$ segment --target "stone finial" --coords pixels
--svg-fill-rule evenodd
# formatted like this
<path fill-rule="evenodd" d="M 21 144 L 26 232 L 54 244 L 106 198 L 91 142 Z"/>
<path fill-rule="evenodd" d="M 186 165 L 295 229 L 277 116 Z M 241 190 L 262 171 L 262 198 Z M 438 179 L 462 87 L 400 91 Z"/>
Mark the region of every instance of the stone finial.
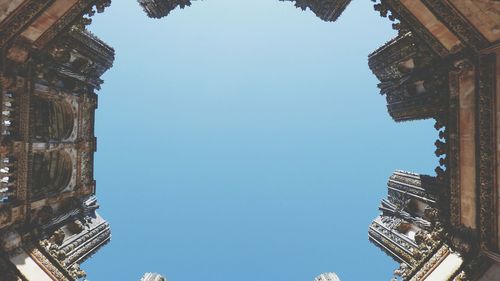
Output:
<path fill-rule="evenodd" d="M 328 272 L 330 273 L 324 273 L 318 276 L 313 280 L 315 281 L 340 281 L 339 277 L 334 273 L 332 272 Z"/>
<path fill-rule="evenodd" d="M 138 0 L 138 3 L 142 6 L 144 10 L 150 18 L 162 18 L 166 16 L 173 10 L 178 7 L 182 9 L 186 7 L 191 5 L 191 0 Z"/>
<path fill-rule="evenodd" d="M 140 281 L 167 281 L 167 279 L 159 274 L 155 273 L 145 273 L 143 277 L 142 277 Z"/>

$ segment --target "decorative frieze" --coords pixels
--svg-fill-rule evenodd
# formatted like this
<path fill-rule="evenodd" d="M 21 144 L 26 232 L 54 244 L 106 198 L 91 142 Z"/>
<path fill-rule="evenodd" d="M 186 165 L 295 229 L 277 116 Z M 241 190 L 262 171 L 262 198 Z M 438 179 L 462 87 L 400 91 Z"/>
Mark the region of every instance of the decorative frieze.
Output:
<path fill-rule="evenodd" d="M 97 12 L 103 12 L 105 7 L 107 7 L 111 4 L 111 0 L 79 0 L 76 4 L 71 7 L 58 21 L 45 32 L 34 43 L 34 47 L 39 49 L 44 47 L 54 38 L 62 33 L 64 29 L 68 28 L 77 19 L 85 14 L 91 15 L 95 14 L 94 6 L 96 6 Z"/>
<path fill-rule="evenodd" d="M 14 14 L 9 15 L 7 19 L 0 25 L 0 47 L 2 47 L 25 27 L 31 22 L 40 14 L 50 6 L 55 0 L 40 0 L 36 1 L 28 1 L 22 5 L 22 7 L 18 8 Z"/>
<path fill-rule="evenodd" d="M 476 113 L 477 117 L 478 131 L 477 133 L 479 145 L 479 154 L 477 166 L 479 170 L 478 180 L 479 190 L 479 224 L 481 243 L 485 248 L 492 249 L 497 249 L 495 227 L 497 218 L 494 204 L 497 196 L 494 185 L 496 164 L 495 163 L 496 142 L 495 141 L 495 112 L 494 108 L 495 92 L 495 55 L 486 55 L 479 58 L 478 67 L 478 76 L 477 107 Z"/>
<path fill-rule="evenodd" d="M 415 15 L 406 8 L 400 0 L 375 0 L 376 4 L 374 6 L 375 10 L 380 12 L 381 16 L 386 17 L 393 21 L 397 20 L 400 22 L 392 26 L 399 30 L 404 34 L 410 30 L 417 37 L 430 47 L 435 53 L 442 57 L 449 55 L 451 53 L 447 49 L 429 30 L 425 28 L 415 16 Z"/>
<path fill-rule="evenodd" d="M 29 244 L 24 247 L 24 249 L 34 261 L 38 264 L 51 276 L 56 280 L 61 281 L 76 281 L 76 279 L 72 276 L 55 260 L 49 256 L 46 255 L 37 247 Z"/>
<path fill-rule="evenodd" d="M 486 48 L 489 44 L 486 38 L 471 25 L 457 10 L 452 4 L 451 2 L 439 0 L 421 0 L 433 13 L 438 19 L 465 42 L 468 46 L 476 51 Z"/>

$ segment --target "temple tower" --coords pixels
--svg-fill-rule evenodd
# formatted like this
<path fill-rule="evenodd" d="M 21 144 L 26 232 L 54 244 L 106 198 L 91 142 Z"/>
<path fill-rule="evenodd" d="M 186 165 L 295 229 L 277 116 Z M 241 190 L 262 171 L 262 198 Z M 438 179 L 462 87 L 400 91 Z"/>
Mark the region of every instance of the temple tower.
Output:
<path fill-rule="evenodd" d="M 2 109 L 0 122 L 0 264 L 11 264 L 0 275 L 7 274 L 26 280 L 76 280 L 86 275 L 78 266 L 109 241 L 111 236 L 109 224 L 97 213 L 96 185 L 93 175 L 93 165 L 96 140 L 94 133 L 94 116 L 97 105 L 97 91 L 102 83 L 101 75 L 113 65 L 114 50 L 87 30 L 84 26 L 90 22 L 90 16 L 110 5 L 109 0 L 47 1 L 21 1 L 7 1 L 0 15 L 0 46 L 4 55 L 0 63 L 0 102 Z"/>

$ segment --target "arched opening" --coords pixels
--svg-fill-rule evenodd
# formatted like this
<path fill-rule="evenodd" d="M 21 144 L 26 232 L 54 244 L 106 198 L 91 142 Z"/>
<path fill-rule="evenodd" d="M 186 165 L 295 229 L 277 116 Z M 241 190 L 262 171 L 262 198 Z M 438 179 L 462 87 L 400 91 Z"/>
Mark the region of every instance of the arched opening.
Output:
<path fill-rule="evenodd" d="M 61 140 L 69 138 L 73 130 L 74 122 L 72 106 L 66 102 L 61 100 L 55 101 L 35 96 L 32 101 L 32 106 L 34 118 L 33 117 L 34 127 L 34 135 L 36 139 L 45 140 Z"/>
<path fill-rule="evenodd" d="M 34 153 L 33 166 L 33 175 L 32 179 L 33 185 L 31 191 L 32 197 L 37 198 L 41 196 L 45 196 L 61 192 L 69 183 L 71 179 L 73 170 L 72 167 L 72 161 L 70 155 L 65 151 L 53 151 L 49 152 Z"/>

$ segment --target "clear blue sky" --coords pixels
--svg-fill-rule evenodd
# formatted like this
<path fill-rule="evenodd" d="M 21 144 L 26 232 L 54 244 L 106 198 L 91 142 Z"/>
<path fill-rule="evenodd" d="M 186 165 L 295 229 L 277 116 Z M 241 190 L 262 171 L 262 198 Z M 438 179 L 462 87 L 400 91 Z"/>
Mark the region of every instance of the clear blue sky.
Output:
<path fill-rule="evenodd" d="M 354 0 L 336 23 L 324 23 L 310 11 L 302 12 L 291 3 L 274 0 L 213 0 L 199 1 L 160 20 L 149 19 L 134 0 L 115 0 L 105 13 L 94 17 L 93 32 L 117 50 L 115 66 L 105 74 L 96 119 L 98 143 L 95 166 L 100 212 L 112 225 L 113 241 L 83 265 L 91 280 L 138 280 L 145 271 L 159 272 L 172 281 L 310 281 L 324 271 L 335 271 L 343 281 L 389 280 L 397 264 L 367 240 L 368 224 L 378 213 L 378 204 L 385 195 L 387 178 L 396 169 L 432 174 L 437 163 L 433 144 L 437 135 L 431 121 L 395 124 L 386 112 L 385 98 L 378 94 L 377 81 L 367 66 L 367 55 L 395 35 L 388 20 L 380 17 L 369 1 Z"/>

